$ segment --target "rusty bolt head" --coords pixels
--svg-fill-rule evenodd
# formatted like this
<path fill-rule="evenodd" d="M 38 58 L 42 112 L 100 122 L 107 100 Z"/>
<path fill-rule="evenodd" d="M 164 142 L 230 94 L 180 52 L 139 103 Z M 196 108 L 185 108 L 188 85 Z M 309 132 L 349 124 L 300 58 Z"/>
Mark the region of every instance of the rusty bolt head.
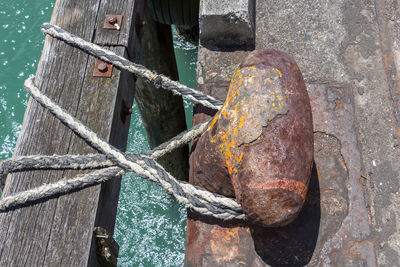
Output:
<path fill-rule="evenodd" d="M 97 67 L 99 71 L 103 73 L 107 72 L 108 68 L 107 64 L 105 63 L 101 63 L 97 65 L 99 66 Z"/>
<path fill-rule="evenodd" d="M 123 115 L 126 115 L 124 116 L 132 114 L 133 111 L 132 108 L 124 107 L 123 106 L 122 110 Z"/>
<path fill-rule="evenodd" d="M 110 249 L 108 247 L 104 247 L 104 253 L 106 258 L 109 259 L 110 259 L 112 255 L 111 256 Z"/>
<path fill-rule="evenodd" d="M 113 25 L 116 23 L 117 23 L 117 17 L 113 16 L 109 16 L 111 17 L 108 17 L 108 22 Z"/>
<path fill-rule="evenodd" d="M 122 105 L 121 112 L 120 114 L 122 122 L 125 124 L 127 117 L 132 114 L 133 111 L 132 108 L 128 108 L 124 100 L 123 99 Z"/>

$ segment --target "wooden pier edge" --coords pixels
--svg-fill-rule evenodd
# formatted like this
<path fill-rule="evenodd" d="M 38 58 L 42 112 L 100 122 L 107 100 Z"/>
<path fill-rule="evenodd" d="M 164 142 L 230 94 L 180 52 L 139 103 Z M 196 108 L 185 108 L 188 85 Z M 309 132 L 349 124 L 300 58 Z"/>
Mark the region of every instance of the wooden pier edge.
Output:
<path fill-rule="evenodd" d="M 100 226 L 113 234 L 121 179 L 117 178 L 109 182 L 66 195 L 53 198 L 5 213 L 0 214 L 0 266 L 82 266 L 86 265 L 95 266 L 99 265 L 95 255 L 95 244 L 93 236 L 94 226 Z M 121 118 L 121 108 L 132 106 L 134 93 L 134 76 L 128 73 L 114 68 L 111 78 L 92 77 L 95 59 L 80 51 L 50 37 L 46 39 L 36 75 L 35 83 L 42 91 L 103 138 L 123 151 L 126 146 L 130 118 Z M 142 15 L 144 1 L 140 0 L 105 1 L 99 0 L 57 0 L 53 12 L 51 22 L 84 39 L 105 46 L 118 54 L 134 60 L 138 53 L 136 49 L 138 42 L 135 25 L 138 17 Z M 85 154 L 96 152 L 36 102 L 31 99 L 26 110 L 23 126 L 13 156 L 22 155 Z M 9 175 L 4 189 L 3 196 L 62 179 L 73 178 L 79 171 L 29 171 Z M 123 15 L 121 30 L 103 29 L 105 14 Z"/>

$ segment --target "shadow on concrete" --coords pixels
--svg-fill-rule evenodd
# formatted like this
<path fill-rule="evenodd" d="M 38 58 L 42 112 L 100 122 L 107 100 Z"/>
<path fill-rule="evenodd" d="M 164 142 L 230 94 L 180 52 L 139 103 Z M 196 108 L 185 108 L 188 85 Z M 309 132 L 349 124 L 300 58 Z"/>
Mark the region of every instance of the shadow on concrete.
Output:
<path fill-rule="evenodd" d="M 285 227 L 275 228 L 271 228 L 251 227 L 251 232 L 256 252 L 266 264 L 273 266 L 302 266 L 309 263 L 313 254 L 317 241 L 320 224 L 321 215 L 320 200 L 320 187 L 316 167 L 314 163 L 307 196 L 306 202 L 302 210 L 295 221 Z"/>
<path fill-rule="evenodd" d="M 220 41 L 219 43 L 214 42 L 211 40 L 207 42 L 201 42 L 201 45 L 209 50 L 213 51 L 224 52 L 246 51 L 254 51 L 256 47 L 255 42 L 255 40 L 254 40 L 250 42 L 245 42 L 241 44 L 232 44 L 228 41 L 224 43 L 225 42 Z"/>

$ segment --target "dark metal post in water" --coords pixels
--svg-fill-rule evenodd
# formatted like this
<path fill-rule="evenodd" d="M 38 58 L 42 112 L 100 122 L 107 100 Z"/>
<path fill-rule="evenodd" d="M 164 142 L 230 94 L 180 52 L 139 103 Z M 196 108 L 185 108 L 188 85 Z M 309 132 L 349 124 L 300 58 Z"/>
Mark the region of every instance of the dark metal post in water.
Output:
<path fill-rule="evenodd" d="M 142 117 L 147 134 L 150 147 L 152 148 L 170 139 L 186 129 L 185 115 L 182 98 L 174 95 L 171 92 L 144 82 L 139 78 L 136 83 L 135 99 Z M 145 23 L 140 24 L 143 29 L 143 35 L 141 40 L 140 57 L 139 63 L 159 73 L 166 75 L 174 80 L 178 80 L 178 73 L 175 59 L 171 29 L 170 25 L 164 25 L 154 21 L 146 10 L 145 15 Z M 158 161 L 169 172 L 175 177 L 182 180 L 186 180 L 188 176 L 188 146 L 185 146 L 162 157 Z"/>

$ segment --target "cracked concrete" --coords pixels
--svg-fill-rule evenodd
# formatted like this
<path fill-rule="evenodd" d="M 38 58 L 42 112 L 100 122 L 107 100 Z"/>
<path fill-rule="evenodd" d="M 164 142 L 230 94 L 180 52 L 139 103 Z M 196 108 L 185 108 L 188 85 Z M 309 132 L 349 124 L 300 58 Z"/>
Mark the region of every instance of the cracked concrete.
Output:
<path fill-rule="evenodd" d="M 321 214 L 318 238 L 313 254 L 307 265 L 340 266 L 400 266 L 400 224 L 396 223 L 400 218 L 400 195 L 399 191 L 400 175 L 400 115 L 399 111 L 400 97 L 400 0 L 358 0 L 318 1 L 306 0 L 298 1 L 258 0 L 256 6 L 256 49 L 273 48 L 286 52 L 295 58 L 306 80 L 313 110 L 315 138 L 315 156 L 320 184 L 319 203 L 321 207 Z M 221 51 L 212 51 L 200 46 L 198 64 L 198 89 L 224 100 L 232 73 L 237 64 L 247 55 L 246 51 L 227 52 Z M 324 184 L 325 177 L 334 177 L 337 184 Z M 338 224 L 329 225 L 326 220 L 337 220 Z M 264 260 L 262 266 L 273 262 Z"/>

